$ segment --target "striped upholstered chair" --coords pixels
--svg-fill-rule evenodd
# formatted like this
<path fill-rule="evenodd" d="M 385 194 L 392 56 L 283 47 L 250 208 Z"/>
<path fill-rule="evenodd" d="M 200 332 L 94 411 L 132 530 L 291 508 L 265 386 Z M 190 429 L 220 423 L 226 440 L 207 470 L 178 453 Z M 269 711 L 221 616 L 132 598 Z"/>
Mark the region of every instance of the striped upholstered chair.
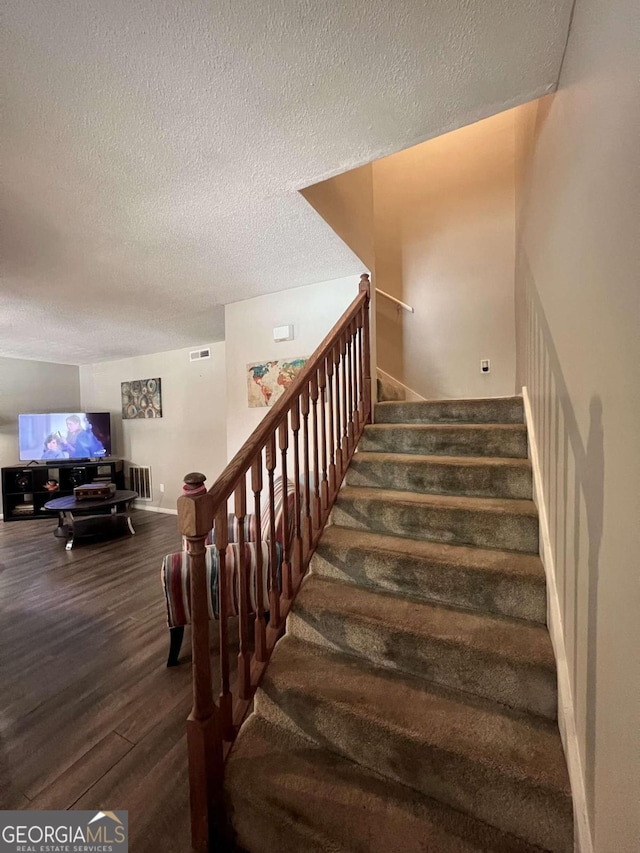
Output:
<path fill-rule="evenodd" d="M 191 623 L 190 582 L 186 546 L 183 542 L 183 550 L 164 556 L 161 575 L 167 610 L 167 619 L 170 632 L 170 646 L 167 666 L 178 665 L 185 625 Z M 258 525 L 254 514 L 248 514 L 244 520 L 245 564 L 250 572 L 249 591 L 251 608 L 255 613 L 257 596 L 256 572 L 259 547 L 262 554 L 263 576 L 263 601 L 268 607 L 271 574 L 269 541 L 271 524 L 270 509 L 267 501 Z M 281 589 L 281 566 L 286 541 L 291 543 L 295 527 L 293 483 L 289 481 L 287 493 L 288 525 L 284 530 L 284 488 L 282 479 L 278 479 L 275 484 L 276 578 Z M 228 517 L 228 545 L 225 552 L 225 567 L 227 575 L 227 615 L 238 616 L 239 598 L 239 573 L 240 559 L 238 539 L 238 519 L 231 513 Z M 220 611 L 219 592 L 219 565 L 218 552 L 215 546 L 215 526 L 205 541 L 205 555 L 207 578 L 209 619 L 217 619 Z"/>

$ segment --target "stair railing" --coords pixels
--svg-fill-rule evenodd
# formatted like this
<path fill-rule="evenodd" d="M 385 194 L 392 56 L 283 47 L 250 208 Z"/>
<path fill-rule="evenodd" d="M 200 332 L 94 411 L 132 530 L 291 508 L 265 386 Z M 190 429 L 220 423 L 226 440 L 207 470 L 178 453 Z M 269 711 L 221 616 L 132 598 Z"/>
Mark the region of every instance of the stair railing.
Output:
<path fill-rule="evenodd" d="M 397 305 L 398 309 L 403 309 L 410 313 L 415 313 L 415 309 L 411 306 L 388 293 L 376 287 L 376 293 L 386 298 L 390 301 Z"/>
<path fill-rule="evenodd" d="M 280 398 L 207 492 L 202 474 L 187 474 L 182 496 L 178 500 L 178 528 L 186 540 L 189 564 L 192 637 L 193 706 L 187 722 L 192 840 L 194 851 L 218 850 L 227 833 L 223 793 L 224 760 L 251 703 L 322 532 L 364 426 L 371 421 L 370 292 L 369 276 L 363 273 L 356 298 Z M 214 553 L 217 558 L 217 596 L 207 575 L 206 542 L 215 527 Z M 209 613 L 210 597 L 217 598 L 219 642 L 212 659 Z M 277 485 L 287 484 L 276 531 Z M 251 495 L 253 515 L 249 515 L 248 491 Z M 229 531 L 236 542 L 229 551 Z M 214 682 L 220 694 L 217 703 L 214 698 Z M 230 612 L 237 611 L 237 629 Z M 251 540 L 253 551 L 245 545 Z"/>

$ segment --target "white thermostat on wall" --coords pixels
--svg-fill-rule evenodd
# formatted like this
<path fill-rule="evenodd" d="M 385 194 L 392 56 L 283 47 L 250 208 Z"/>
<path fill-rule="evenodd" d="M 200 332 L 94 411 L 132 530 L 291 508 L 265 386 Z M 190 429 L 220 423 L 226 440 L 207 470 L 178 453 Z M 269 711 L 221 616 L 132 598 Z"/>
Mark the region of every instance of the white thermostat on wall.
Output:
<path fill-rule="evenodd" d="M 293 340 L 294 335 L 293 332 L 293 325 L 282 325 L 284 326 L 273 327 L 273 338 L 275 342 L 280 342 L 284 341 Z"/>

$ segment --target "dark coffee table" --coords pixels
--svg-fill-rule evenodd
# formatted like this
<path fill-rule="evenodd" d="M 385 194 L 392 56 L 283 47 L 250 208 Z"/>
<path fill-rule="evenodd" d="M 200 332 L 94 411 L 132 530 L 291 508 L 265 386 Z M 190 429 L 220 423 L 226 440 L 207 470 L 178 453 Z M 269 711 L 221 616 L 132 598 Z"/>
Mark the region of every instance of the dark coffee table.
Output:
<path fill-rule="evenodd" d="M 54 532 L 54 536 L 67 539 L 65 550 L 71 550 L 77 537 L 104 533 L 124 520 L 130 533 L 135 534 L 130 515 L 131 504 L 139 496 L 135 491 L 119 490 L 108 498 L 81 500 L 77 500 L 72 496 L 59 497 L 44 504 L 44 509 L 58 512 L 59 516 L 58 526 Z"/>

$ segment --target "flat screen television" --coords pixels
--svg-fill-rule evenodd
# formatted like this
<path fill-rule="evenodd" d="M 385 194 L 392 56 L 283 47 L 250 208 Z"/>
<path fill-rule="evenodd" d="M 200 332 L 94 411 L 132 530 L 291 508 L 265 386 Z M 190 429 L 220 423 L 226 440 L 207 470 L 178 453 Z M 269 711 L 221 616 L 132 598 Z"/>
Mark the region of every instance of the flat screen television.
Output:
<path fill-rule="evenodd" d="M 91 413 L 72 412 L 68 413 L 20 414 L 18 420 L 19 455 L 20 461 L 61 461 L 73 459 L 89 459 L 109 457 L 111 453 L 110 413 Z"/>

